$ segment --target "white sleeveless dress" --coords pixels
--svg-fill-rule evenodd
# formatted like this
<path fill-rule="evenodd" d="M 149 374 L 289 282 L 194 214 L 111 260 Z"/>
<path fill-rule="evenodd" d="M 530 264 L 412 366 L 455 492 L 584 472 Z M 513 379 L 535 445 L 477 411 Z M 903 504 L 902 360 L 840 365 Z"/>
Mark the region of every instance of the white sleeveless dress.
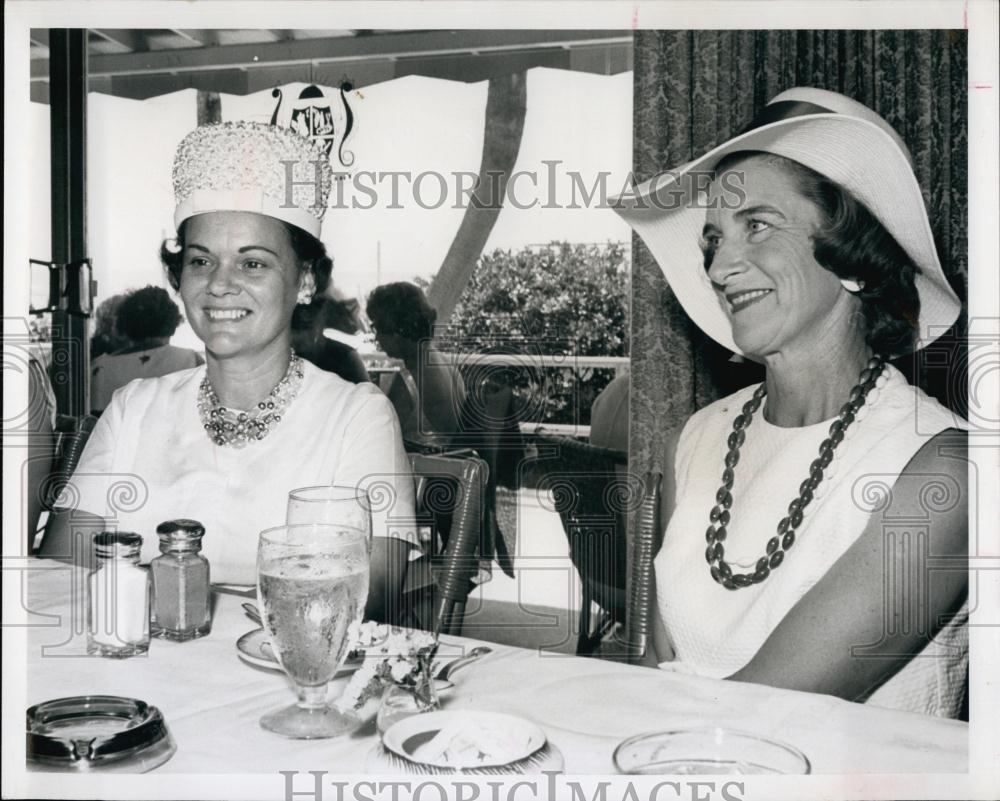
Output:
<path fill-rule="evenodd" d="M 712 580 L 705 557 L 708 512 L 715 503 L 733 420 L 757 387 L 752 385 L 699 411 L 687 422 L 679 438 L 675 462 L 676 508 L 667 527 L 663 545 L 654 562 L 658 610 L 675 653 L 675 661 L 660 666 L 722 679 L 747 665 L 780 621 L 859 536 L 913 455 L 933 436 L 948 428 L 965 428 L 967 424 L 888 367 L 888 380 L 871 394 L 857 422 L 850 427 L 809 507 L 784 564 L 761 584 L 730 592 Z M 733 518 L 727 529 L 726 560 L 739 572 L 751 572 L 806 475 L 833 420 L 798 428 L 779 428 L 764 420 L 763 408 L 755 415 L 741 450 L 733 490 Z M 922 651 L 867 699 L 869 704 L 943 716 L 955 716 L 960 708 L 968 660 L 967 602 Z M 908 531 L 919 530 L 919 521 L 909 520 Z"/>

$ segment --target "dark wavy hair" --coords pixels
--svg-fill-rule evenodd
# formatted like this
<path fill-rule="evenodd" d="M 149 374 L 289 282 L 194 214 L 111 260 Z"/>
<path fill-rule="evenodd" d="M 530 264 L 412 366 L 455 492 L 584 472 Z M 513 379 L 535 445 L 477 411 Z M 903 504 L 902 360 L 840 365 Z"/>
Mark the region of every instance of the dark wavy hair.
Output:
<path fill-rule="evenodd" d="M 812 235 L 814 255 L 816 262 L 839 278 L 863 281 L 863 289 L 858 293 L 866 328 L 866 341 L 873 352 L 887 356 L 898 356 L 912 349 L 918 330 L 920 299 L 915 284 L 918 268 L 903 248 L 868 208 L 848 191 L 827 177 L 793 160 L 761 151 L 740 151 L 726 156 L 715 168 L 718 175 L 738 162 L 753 157 L 764 157 L 786 169 L 795 180 L 800 192 L 818 208 L 821 218 L 820 226 Z M 710 263 L 710 255 L 706 253 L 706 268 Z"/>
<path fill-rule="evenodd" d="M 367 316 L 377 330 L 383 333 L 395 334 L 415 342 L 432 338 L 433 328 L 438 313 L 430 304 L 423 292 L 418 286 L 404 281 L 377 286 L 369 296 L 366 306 Z"/>
<path fill-rule="evenodd" d="M 321 303 L 332 273 L 333 263 L 327 253 L 325 245 L 318 239 L 304 230 L 287 222 L 279 220 L 289 236 L 291 246 L 301 269 L 307 263 L 314 276 L 315 288 L 314 303 Z M 166 269 L 170 285 L 176 290 L 180 289 L 183 266 L 183 256 L 188 219 L 180 224 L 176 238 L 163 241 L 160 248 L 160 259 Z M 308 327 L 308 323 L 303 322 L 299 318 L 306 313 L 304 305 L 298 305 L 295 310 L 292 321 L 293 327 Z"/>
<path fill-rule="evenodd" d="M 117 317 L 121 304 L 125 297 L 124 292 L 107 298 L 98 305 L 94 314 L 95 330 L 91 342 L 91 358 L 94 359 L 106 353 L 112 353 L 130 344 L 125 337 L 118 332 Z"/>
<path fill-rule="evenodd" d="M 153 338 L 171 337 L 183 320 L 178 306 L 170 297 L 164 288 L 153 286 L 146 287 L 128 292 L 123 298 L 118 308 L 116 323 L 117 331 L 133 343 L 138 343 Z"/>

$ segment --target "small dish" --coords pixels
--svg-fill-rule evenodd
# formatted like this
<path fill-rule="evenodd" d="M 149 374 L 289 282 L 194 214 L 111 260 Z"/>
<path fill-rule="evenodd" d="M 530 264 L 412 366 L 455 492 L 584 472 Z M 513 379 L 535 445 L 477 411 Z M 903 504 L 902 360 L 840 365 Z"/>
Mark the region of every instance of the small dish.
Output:
<path fill-rule="evenodd" d="M 517 767 L 547 746 L 544 732 L 533 722 L 506 713 L 462 710 L 429 712 L 404 718 L 388 728 L 383 737 L 383 745 L 386 751 L 405 762 L 433 770 L 458 773 L 487 771 L 493 772 L 506 767 L 513 767 L 512 773 L 531 772 Z"/>
<path fill-rule="evenodd" d="M 796 775 L 809 774 L 811 770 L 810 762 L 804 754 L 793 746 L 754 733 L 717 727 L 700 727 L 642 734 L 626 739 L 615 750 L 613 758 L 615 766 L 620 773 L 631 775 L 722 775 L 726 774 L 749 775 Z"/>
<path fill-rule="evenodd" d="M 176 750 L 162 715 L 157 708 L 137 699 L 114 696 L 79 696 L 52 700 L 30 707 L 26 713 L 27 757 L 29 769 L 59 772 L 88 772 L 95 771 L 141 773 L 149 771 L 167 761 Z"/>
<path fill-rule="evenodd" d="M 241 658 L 253 665 L 267 669 L 281 671 L 280 665 L 272 649 L 266 633 L 262 627 L 248 632 L 240 637 L 236 642 L 236 646 Z"/>
<path fill-rule="evenodd" d="M 280 672 L 282 669 L 270 644 L 266 631 L 262 627 L 250 631 L 240 637 L 236 642 L 236 647 L 241 659 L 255 666 Z M 340 676 L 356 671 L 363 662 L 364 657 L 349 655 L 335 675 Z"/>

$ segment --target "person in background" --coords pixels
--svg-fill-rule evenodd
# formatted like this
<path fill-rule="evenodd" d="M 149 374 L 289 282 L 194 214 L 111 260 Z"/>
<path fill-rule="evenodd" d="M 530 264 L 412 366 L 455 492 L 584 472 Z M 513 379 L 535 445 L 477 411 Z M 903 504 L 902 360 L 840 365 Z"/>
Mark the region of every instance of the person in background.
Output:
<path fill-rule="evenodd" d="M 377 343 L 388 356 L 402 360 L 403 366 L 391 384 L 387 394 L 397 412 L 405 441 L 418 444 L 446 446 L 451 438 L 462 430 L 460 416 L 466 393 L 464 382 L 459 370 L 432 347 L 433 328 L 437 315 L 420 288 L 410 283 L 398 282 L 380 286 L 372 291 L 365 310 L 375 330 Z"/>
<path fill-rule="evenodd" d="M 328 328 L 350 335 L 356 334 L 359 329 L 357 318 L 357 302 L 353 300 L 340 300 L 327 295 L 315 298 L 310 306 L 304 306 L 293 315 L 292 326 L 292 337 L 293 349 L 301 356 L 323 370 L 334 373 L 348 381 L 356 384 L 370 381 L 365 365 L 356 350 L 346 343 L 328 337 L 323 333 Z"/>
<path fill-rule="evenodd" d="M 115 352 L 129 345 L 129 340 L 117 330 L 117 320 L 120 306 L 125 297 L 124 292 L 109 297 L 100 303 L 94 313 L 95 330 L 91 340 L 91 359 L 94 360 L 105 354 Z"/>
<path fill-rule="evenodd" d="M 91 363 L 91 411 L 98 414 L 108 405 L 114 392 L 134 379 L 156 377 L 203 364 L 203 359 L 195 351 L 171 346 L 169 340 L 183 319 L 177 306 L 164 289 L 152 285 L 125 294 L 118 308 L 117 332 L 130 343 L 113 353 L 101 355 Z"/>
<path fill-rule="evenodd" d="M 589 441 L 595 446 L 624 452 L 628 451 L 629 407 L 630 374 L 626 369 L 617 375 L 596 397 L 591 408 L 591 427 Z"/>

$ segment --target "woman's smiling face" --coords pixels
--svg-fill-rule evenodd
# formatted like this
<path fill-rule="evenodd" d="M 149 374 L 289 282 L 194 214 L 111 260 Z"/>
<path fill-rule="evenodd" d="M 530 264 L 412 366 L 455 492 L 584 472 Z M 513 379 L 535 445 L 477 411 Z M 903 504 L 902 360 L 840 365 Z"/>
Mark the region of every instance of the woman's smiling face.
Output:
<path fill-rule="evenodd" d="M 189 322 L 209 353 L 218 358 L 245 356 L 265 356 L 290 347 L 290 323 L 301 283 L 309 280 L 310 274 L 301 271 L 287 230 L 280 221 L 257 213 L 226 211 L 193 216 L 186 222 L 180 289 Z"/>
<path fill-rule="evenodd" d="M 715 178 L 710 206 L 702 235 L 706 269 L 731 321 L 735 343 L 747 354 L 763 358 L 814 338 L 825 323 L 830 323 L 844 293 L 838 278 L 815 261 L 812 238 L 821 219 L 817 207 L 799 191 L 794 175 L 775 158 L 753 155 L 733 163 Z M 733 186 L 742 188 L 738 202 L 733 203 Z"/>

